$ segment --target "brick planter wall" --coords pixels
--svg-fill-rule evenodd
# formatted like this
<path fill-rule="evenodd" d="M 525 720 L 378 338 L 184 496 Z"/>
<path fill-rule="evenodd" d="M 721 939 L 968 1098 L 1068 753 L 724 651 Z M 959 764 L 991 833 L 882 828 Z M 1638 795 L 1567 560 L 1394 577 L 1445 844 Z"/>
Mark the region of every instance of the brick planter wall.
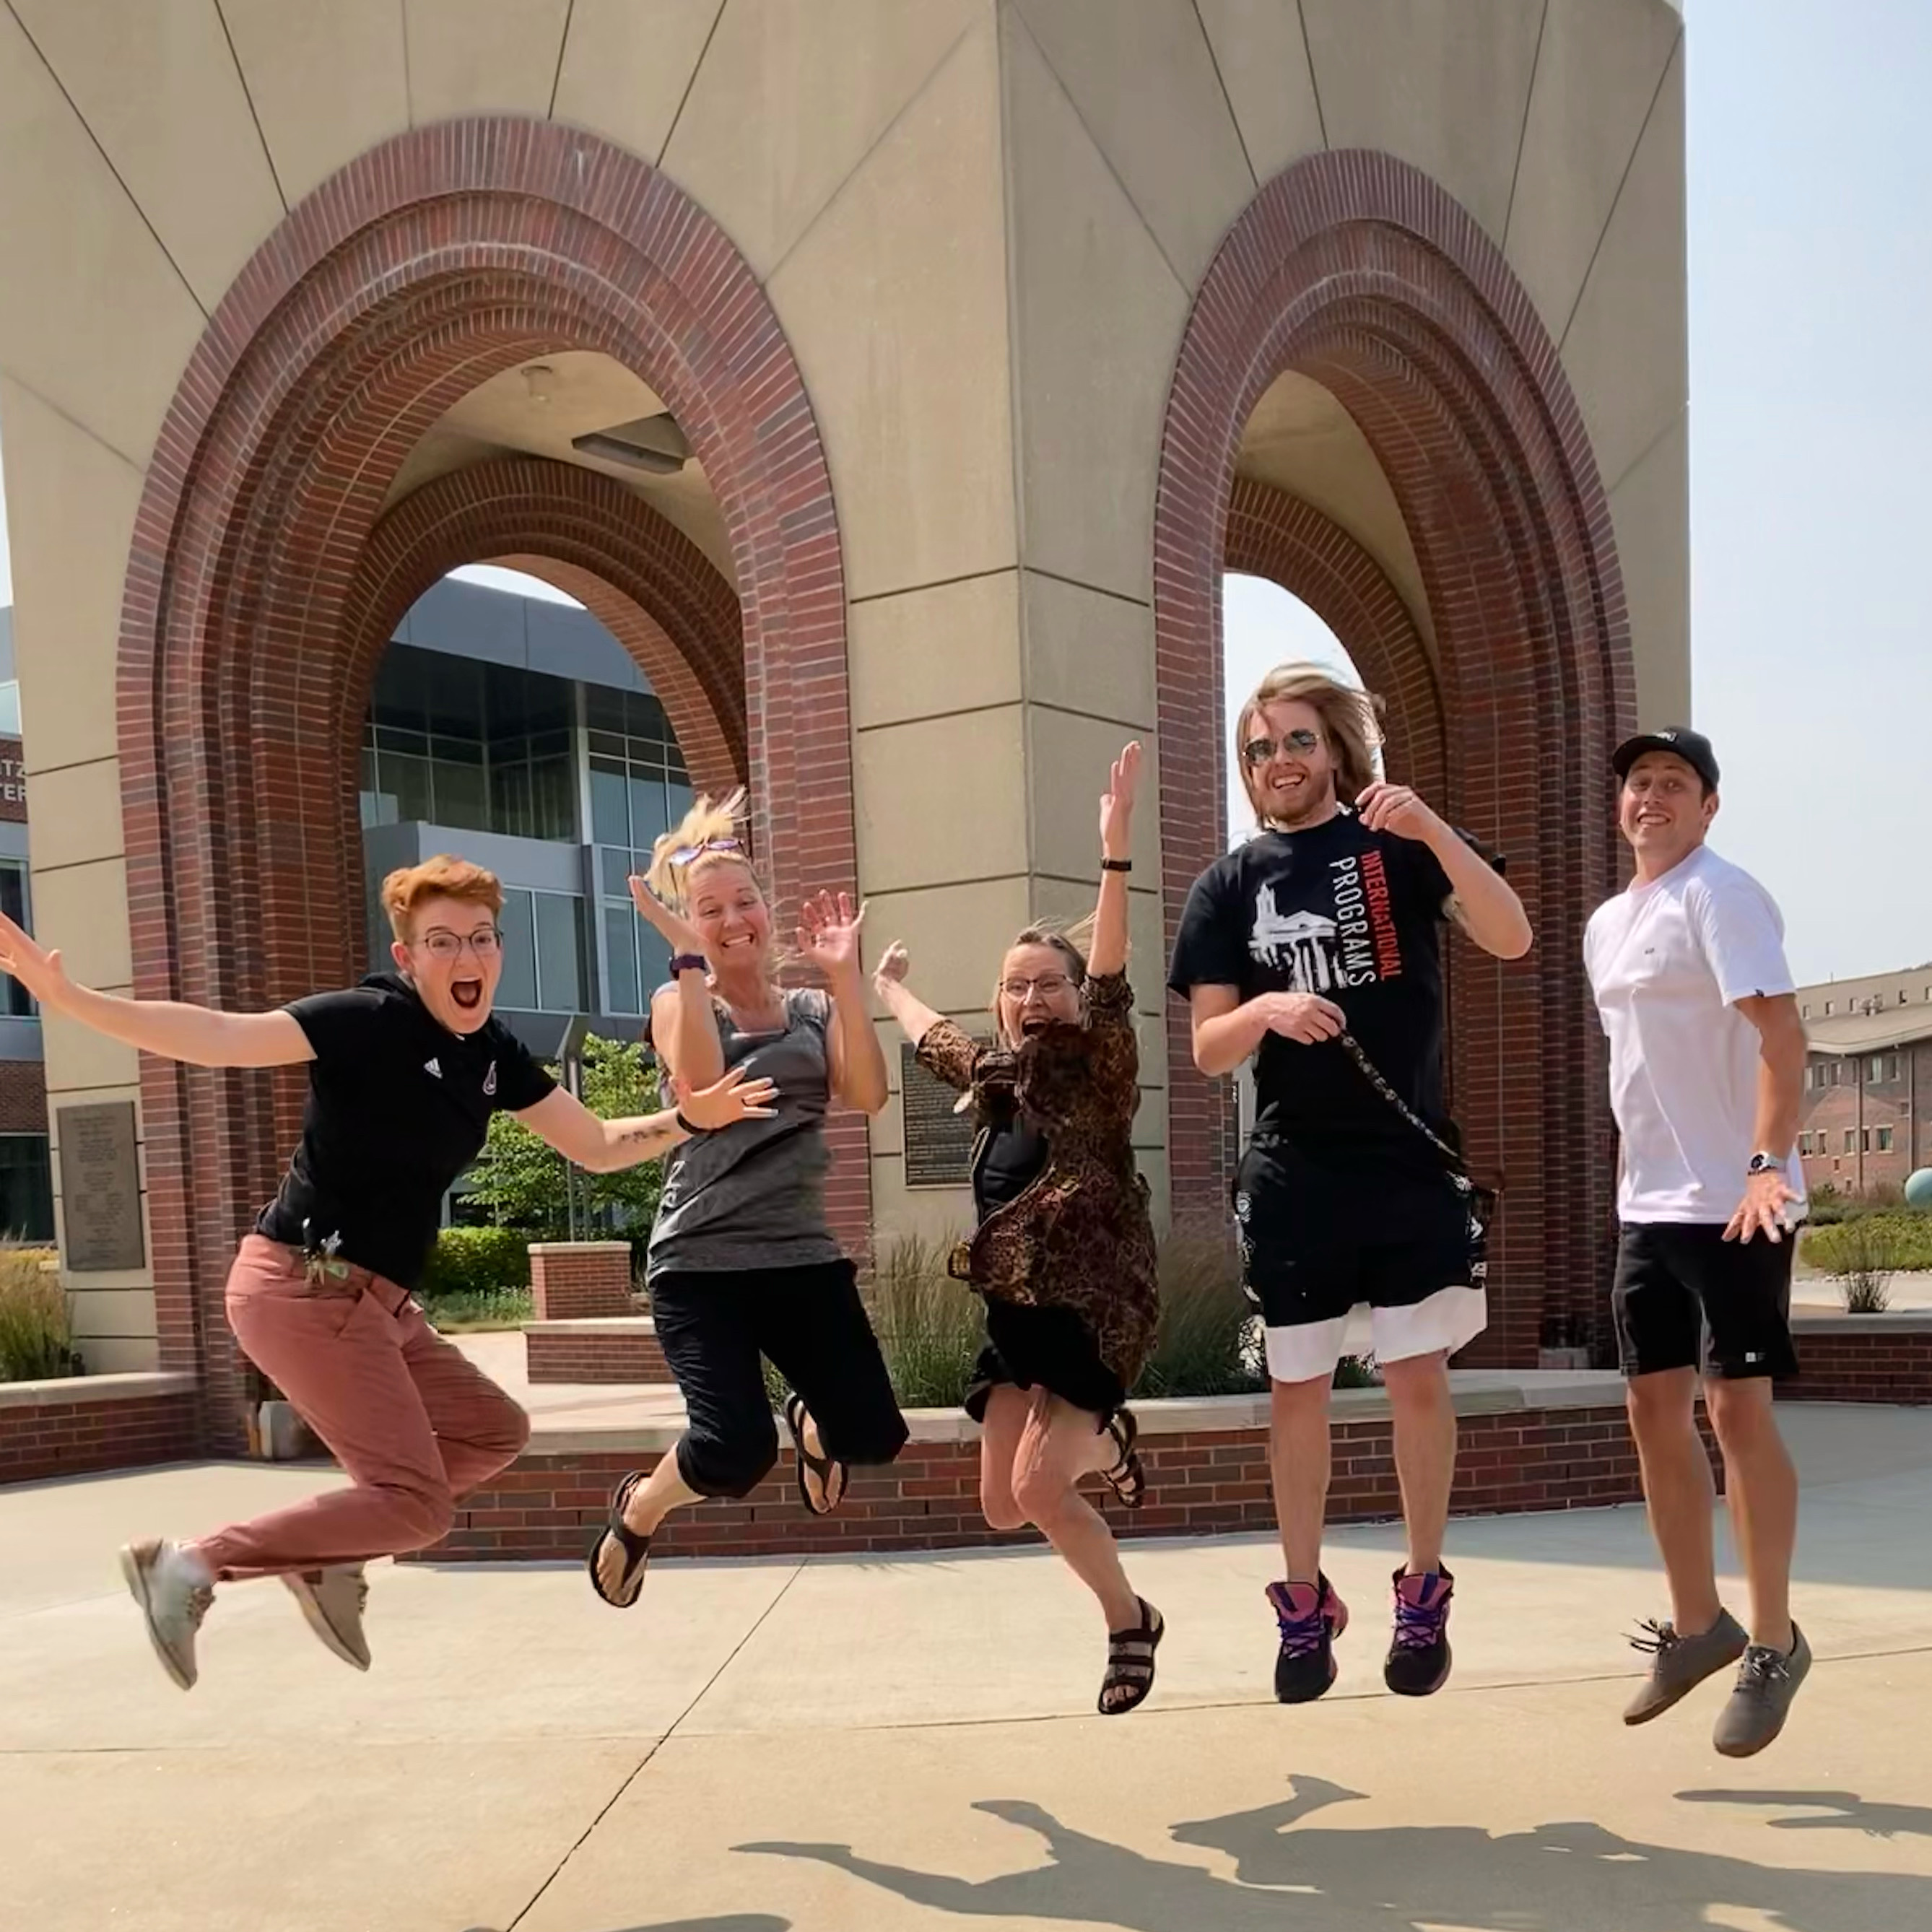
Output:
<path fill-rule="evenodd" d="M 588 1383 L 670 1384 L 673 1379 L 650 1318 L 632 1316 L 620 1319 L 538 1322 L 524 1325 L 527 1378 L 531 1384 Z"/>
<path fill-rule="evenodd" d="M 1921 1406 L 1932 1404 L 1932 1317 L 1906 1314 L 1799 1316 L 1794 1324 L 1801 1374 L 1778 1388 L 1778 1400 Z"/>
<path fill-rule="evenodd" d="M 623 1242 L 536 1243 L 530 1246 L 533 1307 L 538 1321 L 568 1321 L 596 1317 L 619 1317 L 632 1315 L 632 1257 L 629 1244 Z"/>
<path fill-rule="evenodd" d="M 855 1473 L 843 1507 L 830 1518 L 808 1517 L 798 1502 L 788 1448 L 768 1479 L 744 1502 L 710 1502 L 673 1516 L 656 1546 L 662 1556 L 751 1556 L 898 1551 L 1026 1544 L 1037 1538 L 988 1531 L 977 1508 L 978 1439 L 962 1418 L 934 1413 L 915 1418 L 915 1438 L 890 1469 Z M 1600 1379 L 1588 1405 L 1535 1408 L 1512 1406 L 1463 1413 L 1454 1513 L 1476 1514 L 1600 1506 L 1640 1499 L 1638 1467 L 1621 1402 L 1605 1400 L 1610 1385 Z M 1107 1502 L 1108 1522 L 1123 1536 L 1267 1532 L 1275 1527 L 1268 1472 L 1265 1400 L 1143 1405 L 1141 1448 L 1150 1484 L 1147 1505 L 1132 1514 Z M 580 1560 L 605 1516 L 610 1489 L 627 1469 L 651 1467 L 676 1431 L 631 1431 L 629 1448 L 585 1434 L 537 1439 L 520 1462 L 464 1503 L 450 1538 L 424 1556 L 434 1561 Z M 1386 1403 L 1372 1395 L 1356 1403 L 1338 1397 L 1329 1516 L 1333 1522 L 1384 1520 L 1400 1514 Z M 1164 1430 L 1163 1407 L 1194 1426 Z"/>
<path fill-rule="evenodd" d="M 107 1375 L 48 1382 L 0 1384 L 0 1485 L 188 1460 L 199 1453 L 199 1395 L 194 1377 L 181 1373 Z"/>

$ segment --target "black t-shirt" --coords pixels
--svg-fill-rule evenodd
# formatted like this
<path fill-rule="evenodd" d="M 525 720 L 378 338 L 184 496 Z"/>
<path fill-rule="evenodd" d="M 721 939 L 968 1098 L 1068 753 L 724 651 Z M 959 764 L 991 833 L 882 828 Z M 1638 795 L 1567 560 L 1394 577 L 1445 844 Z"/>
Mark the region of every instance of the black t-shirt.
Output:
<path fill-rule="evenodd" d="M 289 1006 L 314 1048 L 302 1138 L 275 1198 L 261 1214 L 256 1229 L 269 1239 L 298 1247 L 339 1235 L 340 1258 L 410 1288 L 418 1280 L 436 1235 L 443 1194 L 481 1151 L 494 1111 L 520 1112 L 545 1098 L 556 1084 L 506 1026 L 494 1016 L 474 1034 L 458 1036 L 434 1019 L 406 979 L 379 974 L 354 989 L 307 997 Z"/>
<path fill-rule="evenodd" d="M 1046 1136 L 1016 1114 L 1007 1123 L 992 1129 L 973 1177 L 976 1208 L 980 1220 L 1015 1199 L 1046 1169 L 1050 1151 Z"/>
<path fill-rule="evenodd" d="M 1177 938 L 1168 984 L 1184 997 L 1198 984 L 1234 986 L 1242 1002 L 1273 991 L 1315 992 L 1342 1008 L 1349 1032 L 1394 1089 L 1438 1132 L 1443 1130 L 1442 924 L 1451 888 L 1439 862 L 1424 844 L 1370 830 L 1346 809 L 1305 832 L 1264 831 L 1210 865 L 1191 888 Z M 1440 1158 L 1374 1088 L 1336 1041 L 1305 1045 L 1271 1033 L 1264 1036 L 1255 1061 L 1258 1135 L 1276 1135 L 1315 1158 L 1370 1143 L 1404 1162 L 1440 1167 Z"/>

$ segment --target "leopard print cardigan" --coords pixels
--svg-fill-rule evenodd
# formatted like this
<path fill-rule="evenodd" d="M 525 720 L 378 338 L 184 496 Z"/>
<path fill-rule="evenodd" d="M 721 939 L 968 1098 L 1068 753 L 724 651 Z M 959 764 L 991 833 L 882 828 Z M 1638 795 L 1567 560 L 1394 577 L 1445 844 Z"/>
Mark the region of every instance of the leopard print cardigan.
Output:
<path fill-rule="evenodd" d="M 1132 991 L 1124 973 L 1090 976 L 1084 990 L 1082 1021 L 1058 1023 L 1028 1038 L 1017 1050 L 974 1040 L 951 1021 L 938 1019 L 920 1041 L 917 1060 L 938 1078 L 970 1094 L 982 1129 L 1022 1112 L 1046 1133 L 1051 1151 L 1047 1166 L 1019 1196 L 989 1214 L 955 1256 L 951 1271 L 988 1298 L 1028 1305 L 1066 1306 L 1079 1316 L 1093 1336 L 1100 1358 L 1125 1388 L 1132 1388 L 1154 1347 L 1158 1314 L 1155 1244 L 1148 1210 L 1148 1186 L 1134 1163 L 1130 1132 L 1139 1097 Z M 984 1132 L 974 1162 L 984 1156 Z"/>

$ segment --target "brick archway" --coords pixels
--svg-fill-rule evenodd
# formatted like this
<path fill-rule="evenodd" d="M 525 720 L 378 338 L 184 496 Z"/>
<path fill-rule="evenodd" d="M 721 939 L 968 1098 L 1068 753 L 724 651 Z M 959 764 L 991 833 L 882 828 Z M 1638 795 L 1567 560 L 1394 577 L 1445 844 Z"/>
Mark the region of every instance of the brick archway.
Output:
<path fill-rule="evenodd" d="M 140 994 L 256 1009 L 354 974 L 360 841 L 345 836 L 344 730 L 359 729 L 358 582 L 390 483 L 421 436 L 462 394 L 525 358 L 578 348 L 602 351 L 642 376 L 677 417 L 720 502 L 742 610 L 745 736 L 758 836 L 780 901 L 855 876 L 842 567 L 829 472 L 800 371 L 763 289 L 721 230 L 665 178 L 633 155 L 568 128 L 493 117 L 415 129 L 361 155 L 298 206 L 252 258 L 219 306 L 190 362 L 158 438 L 138 514 L 124 599 L 119 670 L 119 726 L 134 963 Z M 168 1067 L 147 1061 L 142 1077 L 162 1365 L 200 1369 L 217 1438 L 232 1440 L 238 1364 L 220 1315 L 220 1283 L 234 1238 L 274 1185 L 280 1159 L 276 1078 Z M 862 1121 L 835 1122 L 838 1225 L 863 1224 L 870 1208 Z"/>
<path fill-rule="evenodd" d="M 1532 1362 L 1546 1318 L 1588 1318 L 1601 1297 L 1600 1254 L 1611 1213 L 1610 1137 L 1598 1036 L 1575 964 L 1588 912 L 1616 884 L 1606 761 L 1635 710 L 1627 616 L 1602 482 L 1553 344 L 1502 256 L 1467 212 L 1428 176 L 1386 154 L 1350 150 L 1310 157 L 1267 184 L 1223 241 L 1195 301 L 1170 392 L 1157 487 L 1154 562 L 1166 912 L 1171 934 L 1191 880 L 1222 847 L 1220 576 L 1226 564 L 1235 463 L 1244 426 L 1270 382 L 1291 369 L 1324 385 L 1353 416 L 1384 470 L 1414 542 L 1435 628 L 1447 812 L 1505 850 L 1538 933 L 1531 960 L 1507 968 L 1464 950 L 1454 974 L 1453 1027 L 1459 1046 L 1457 1106 L 1475 1159 L 1508 1176 L 1490 1334 L 1470 1359 Z M 1218 1204 L 1224 1190 L 1228 1097 L 1193 1071 L 1184 1012 L 1170 1012 L 1170 1145 L 1178 1207 Z"/>

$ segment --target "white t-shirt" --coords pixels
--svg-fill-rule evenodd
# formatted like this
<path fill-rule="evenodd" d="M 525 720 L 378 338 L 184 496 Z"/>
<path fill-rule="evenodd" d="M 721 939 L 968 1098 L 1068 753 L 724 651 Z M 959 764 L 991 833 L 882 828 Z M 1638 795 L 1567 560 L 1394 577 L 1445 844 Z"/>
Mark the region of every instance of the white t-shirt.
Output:
<path fill-rule="evenodd" d="M 1623 1142 L 1619 1216 L 1624 1222 L 1727 1222 L 1742 1199 L 1755 1126 L 1761 1040 L 1756 1028 L 1736 1010 L 1738 999 L 1795 991 L 1783 946 L 1783 921 L 1774 902 L 1750 875 L 1702 846 L 1665 875 L 1630 887 L 1598 909 L 1586 928 L 1585 964 L 1610 1046 L 1612 1106 Z M 1802 1196 L 1802 1166 L 1784 1149 L 1786 1184 Z"/>

